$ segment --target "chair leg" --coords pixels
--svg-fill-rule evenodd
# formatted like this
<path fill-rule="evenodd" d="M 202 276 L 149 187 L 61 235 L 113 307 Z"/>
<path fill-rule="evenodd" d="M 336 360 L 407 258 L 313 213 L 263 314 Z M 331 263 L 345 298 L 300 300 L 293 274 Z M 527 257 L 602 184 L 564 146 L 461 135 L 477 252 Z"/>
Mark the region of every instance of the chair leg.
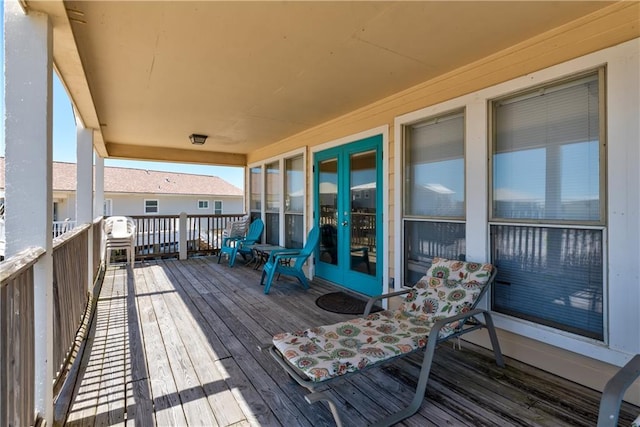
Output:
<path fill-rule="evenodd" d="M 229 267 L 233 267 L 235 262 L 236 257 L 238 250 L 237 246 L 233 248 L 231 253 L 229 255 Z"/>
<path fill-rule="evenodd" d="M 309 289 L 309 285 L 305 275 L 301 272 L 295 275 L 303 287 L 305 289 Z"/>
<path fill-rule="evenodd" d="M 500 368 L 505 366 L 499 343 L 492 318 L 491 314 L 486 311 L 482 313 L 484 317 L 485 323 L 485 327 L 487 328 L 496 361 L 496 363 Z"/>
<path fill-rule="evenodd" d="M 399 411 L 372 425 L 378 427 L 385 426 L 391 426 L 416 413 L 419 409 L 424 399 L 426 391 L 427 383 L 438 339 L 428 339 L 426 348 L 415 394 L 410 404 L 404 409 Z M 485 321 L 485 325 L 489 333 L 496 360 L 496 364 L 500 367 L 504 367 L 504 362 L 495 330 L 491 315 L 487 311 L 483 312 Z M 438 335 L 440 331 L 439 327 L 431 330 L 430 334 Z"/>
<path fill-rule="evenodd" d="M 413 399 L 407 407 L 399 411 L 394 413 L 383 419 L 373 424 L 372 427 L 386 427 L 391 426 L 411 416 L 417 412 L 423 402 L 426 391 L 426 389 L 437 341 L 435 338 L 428 340 L 416 389 Z"/>
<path fill-rule="evenodd" d="M 264 289 L 264 294 L 268 294 L 272 283 L 274 274 L 275 272 L 275 268 L 271 268 L 273 269 L 270 269 L 267 276 L 267 280 Z"/>
<path fill-rule="evenodd" d="M 326 401 L 329 406 L 335 422 L 337 427 L 341 427 L 343 426 L 335 401 L 332 397 L 327 394 L 323 392 L 315 392 L 305 396 L 305 400 L 310 404 L 320 401 Z"/>

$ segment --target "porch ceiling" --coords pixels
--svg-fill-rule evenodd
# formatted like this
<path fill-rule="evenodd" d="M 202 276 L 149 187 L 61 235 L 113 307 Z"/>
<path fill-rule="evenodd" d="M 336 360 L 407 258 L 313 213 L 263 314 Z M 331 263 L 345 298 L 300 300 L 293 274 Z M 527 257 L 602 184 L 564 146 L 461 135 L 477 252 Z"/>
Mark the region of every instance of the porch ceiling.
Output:
<path fill-rule="evenodd" d="M 51 14 L 54 27 L 54 62 L 85 126 L 97 129 L 96 148 L 103 157 L 137 158 L 186 162 L 245 165 L 245 154 L 479 59 L 606 6 L 612 2 L 575 1 L 489 2 L 312 2 L 154 2 L 58 1 L 27 2 L 27 8 Z M 197 147 L 189 144 L 190 133 L 208 134 L 207 144 Z"/>

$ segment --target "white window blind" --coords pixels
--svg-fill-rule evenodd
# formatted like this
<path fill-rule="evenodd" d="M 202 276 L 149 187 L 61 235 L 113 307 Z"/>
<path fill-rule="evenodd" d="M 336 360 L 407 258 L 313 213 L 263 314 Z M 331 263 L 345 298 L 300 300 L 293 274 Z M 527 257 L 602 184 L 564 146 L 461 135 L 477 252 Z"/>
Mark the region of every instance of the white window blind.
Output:
<path fill-rule="evenodd" d="M 464 217 L 464 113 L 456 113 L 408 126 L 406 130 L 405 153 L 405 198 L 404 209 L 405 215 L 414 216 L 460 218 Z"/>
<path fill-rule="evenodd" d="M 521 218 L 557 220 L 600 221 L 600 142 L 598 73 L 579 80 L 495 103 L 495 137 L 493 161 L 493 217 L 513 219 Z"/>
<path fill-rule="evenodd" d="M 265 216 L 266 220 L 265 227 L 265 231 L 266 243 L 270 244 L 279 245 L 279 232 L 280 228 L 279 224 L 280 218 L 279 214 L 280 210 L 281 196 L 280 169 L 280 161 L 267 164 L 265 170 L 265 187 L 266 185 L 265 197 L 266 211 Z"/>
<path fill-rule="evenodd" d="M 605 221 L 601 203 L 604 199 L 602 185 L 603 144 L 600 139 L 601 123 L 600 71 L 590 75 L 506 99 L 493 102 L 494 133 L 492 163 L 492 212 L 491 239 L 492 261 L 499 270 L 492 292 L 492 310 L 597 340 L 604 340 L 604 256 L 603 241 Z M 503 220 L 509 220 L 512 224 L 499 224 Z"/>

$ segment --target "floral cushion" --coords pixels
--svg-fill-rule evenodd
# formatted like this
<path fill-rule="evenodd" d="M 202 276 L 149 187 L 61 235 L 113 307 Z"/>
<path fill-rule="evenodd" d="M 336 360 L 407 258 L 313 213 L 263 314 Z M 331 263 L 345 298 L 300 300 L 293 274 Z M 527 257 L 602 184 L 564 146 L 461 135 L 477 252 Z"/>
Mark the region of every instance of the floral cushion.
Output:
<path fill-rule="evenodd" d="M 467 312 L 474 307 L 481 292 L 489 279 L 493 266 L 489 264 L 484 264 L 447 260 L 440 258 L 434 258 L 432 265 L 427 271 L 426 275 L 420 279 L 405 298 L 399 309 L 412 315 L 429 317 L 434 322 L 461 313 Z M 448 332 L 453 334 L 453 329 L 459 325 L 454 323 L 445 327 L 452 330 Z"/>
<path fill-rule="evenodd" d="M 414 316 L 409 316 L 397 311 L 382 311 L 368 316 L 326 326 L 312 328 L 292 333 L 282 333 L 274 336 L 273 341 L 277 349 L 295 366 L 307 375 L 312 381 L 317 382 L 359 370 L 365 367 L 401 354 L 410 352 L 426 345 L 427 337 L 432 325 L 428 320 Z"/>
<path fill-rule="evenodd" d="M 434 265 L 407 295 L 398 310 L 377 312 L 368 316 L 334 324 L 295 332 L 277 334 L 273 339 L 274 345 L 286 359 L 314 382 L 318 382 L 359 370 L 365 367 L 426 346 L 428 336 L 435 321 L 468 311 L 474 307 L 482 289 L 488 280 L 492 268 L 491 264 L 475 264 L 469 267 L 470 263 L 434 259 Z M 453 322 L 440 330 L 439 338 L 443 339 L 454 333 L 460 322 Z"/>
<path fill-rule="evenodd" d="M 431 266 L 427 271 L 426 275 L 429 277 L 435 277 L 447 280 L 454 280 L 466 282 L 477 282 L 484 285 L 489 278 L 493 267 L 491 264 L 485 264 L 452 260 L 434 257 Z"/>

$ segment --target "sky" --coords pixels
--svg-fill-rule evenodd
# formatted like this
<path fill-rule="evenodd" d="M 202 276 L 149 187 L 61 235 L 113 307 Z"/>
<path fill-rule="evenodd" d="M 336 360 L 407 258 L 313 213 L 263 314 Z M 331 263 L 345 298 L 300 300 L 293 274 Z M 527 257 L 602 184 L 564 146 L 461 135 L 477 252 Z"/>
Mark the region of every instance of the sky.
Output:
<path fill-rule="evenodd" d="M 71 102 L 62 84 L 54 71 L 53 88 L 53 160 L 56 161 L 76 163 L 76 126 Z M 112 166 L 143 169 L 217 176 L 242 189 L 244 188 L 244 175 L 243 168 L 218 166 L 138 161 L 125 160 L 105 159 L 105 166 Z M 0 114 L 4 121 L 5 110 L 4 101 L 4 30 L 3 7 L 0 7 L 0 36 L 2 43 L 0 43 L 0 61 L 2 65 L 0 76 Z M 0 127 L 0 156 L 4 156 L 6 143 L 4 132 L 4 122 Z"/>

